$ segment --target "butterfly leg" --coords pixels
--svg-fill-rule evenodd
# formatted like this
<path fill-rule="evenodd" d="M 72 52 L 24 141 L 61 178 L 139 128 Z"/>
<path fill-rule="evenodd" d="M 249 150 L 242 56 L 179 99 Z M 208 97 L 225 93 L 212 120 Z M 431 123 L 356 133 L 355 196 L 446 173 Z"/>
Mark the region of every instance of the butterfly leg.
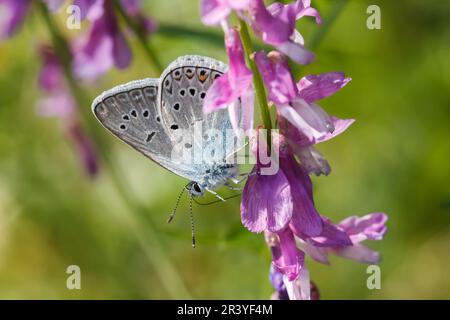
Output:
<path fill-rule="evenodd" d="M 242 189 L 243 188 L 237 187 L 235 187 L 230 184 L 227 182 L 225 182 L 224 185 L 225 186 L 229 189 L 235 191 L 241 191 Z"/>
<path fill-rule="evenodd" d="M 224 199 L 216 192 L 207 188 L 204 189 L 206 190 L 217 197 L 219 199 L 224 202 L 225 202 L 225 199 Z"/>
<path fill-rule="evenodd" d="M 245 173 L 239 174 L 239 178 L 238 179 L 234 178 L 229 179 L 234 182 L 232 183 L 239 184 L 249 177 L 257 174 L 257 172 L 251 172 L 249 173 Z"/>

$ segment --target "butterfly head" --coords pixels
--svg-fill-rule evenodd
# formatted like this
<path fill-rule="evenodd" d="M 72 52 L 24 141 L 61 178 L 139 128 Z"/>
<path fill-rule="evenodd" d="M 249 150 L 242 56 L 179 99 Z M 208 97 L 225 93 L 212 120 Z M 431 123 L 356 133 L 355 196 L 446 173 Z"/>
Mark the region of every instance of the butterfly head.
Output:
<path fill-rule="evenodd" d="M 186 188 L 191 196 L 194 197 L 198 197 L 204 195 L 205 191 L 205 189 L 198 183 L 194 181 L 191 181 L 187 186 Z"/>

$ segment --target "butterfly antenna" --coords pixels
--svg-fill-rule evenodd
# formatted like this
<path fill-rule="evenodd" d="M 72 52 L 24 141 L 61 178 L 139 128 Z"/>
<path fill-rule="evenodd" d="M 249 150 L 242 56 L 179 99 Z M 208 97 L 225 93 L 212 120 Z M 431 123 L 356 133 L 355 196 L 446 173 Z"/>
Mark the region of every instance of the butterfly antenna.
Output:
<path fill-rule="evenodd" d="M 192 202 L 193 198 L 192 195 L 189 195 L 189 210 L 191 226 L 192 243 L 192 247 L 195 248 L 196 243 L 195 239 L 195 235 L 194 222 L 192 208 Z"/>
<path fill-rule="evenodd" d="M 182 190 L 178 196 L 175 207 L 170 215 L 167 220 L 167 223 L 170 223 L 173 219 L 177 210 L 180 201 L 183 194 L 187 187 L 187 184 Z"/>

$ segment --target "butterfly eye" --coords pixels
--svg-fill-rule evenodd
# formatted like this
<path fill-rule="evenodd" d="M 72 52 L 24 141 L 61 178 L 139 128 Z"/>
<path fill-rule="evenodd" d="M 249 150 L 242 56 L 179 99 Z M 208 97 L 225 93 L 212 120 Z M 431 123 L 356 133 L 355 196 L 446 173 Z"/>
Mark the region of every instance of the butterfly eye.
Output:
<path fill-rule="evenodd" d="M 199 185 L 197 184 L 199 183 L 194 183 L 193 186 L 194 191 L 198 193 L 201 193 L 202 191 Z"/>

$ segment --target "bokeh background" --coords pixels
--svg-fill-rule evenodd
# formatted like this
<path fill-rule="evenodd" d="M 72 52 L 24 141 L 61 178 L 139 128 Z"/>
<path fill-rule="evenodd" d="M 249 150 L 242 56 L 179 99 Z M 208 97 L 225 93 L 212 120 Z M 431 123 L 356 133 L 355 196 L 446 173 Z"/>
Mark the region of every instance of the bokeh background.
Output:
<path fill-rule="evenodd" d="M 86 299 L 91 298 L 136 298 L 267 299 L 272 291 L 268 279 L 270 256 L 261 235 L 250 234 L 240 223 L 239 198 L 209 206 L 194 206 L 198 248 L 191 249 L 187 201 L 183 201 L 172 224 L 165 222 L 185 181 L 164 170 L 117 140 L 89 118 L 116 169 L 115 177 L 104 164 L 99 175 L 92 179 L 85 174 L 72 145 L 56 119 L 38 117 L 35 104 L 42 94 L 36 85 L 40 64 L 35 50 L 39 43 L 49 41 L 49 36 L 38 13 L 32 13 L 19 33 L 10 40 L 0 44 L 0 298 Z M 297 76 L 328 71 L 343 71 L 354 79 L 347 87 L 321 103 L 331 114 L 358 120 L 347 132 L 331 142 L 318 146 L 332 164 L 332 175 L 314 179 L 316 203 L 320 211 L 336 222 L 349 215 L 383 211 L 389 215 L 388 232 L 382 242 L 368 244 L 382 253 L 382 290 L 368 290 L 366 286 L 366 266 L 352 261 L 331 257 L 331 267 L 308 261 L 311 276 L 321 291 L 321 299 L 450 299 L 450 172 L 449 168 L 450 144 L 450 3 L 444 0 L 364 1 L 353 0 L 346 3 L 320 41 L 313 43 L 317 59 L 314 64 L 297 69 Z M 145 10 L 160 23 L 160 29 L 148 39 L 165 65 L 183 54 L 202 54 L 227 61 L 221 30 L 203 26 L 200 22 L 198 0 L 168 0 L 164 1 L 145 1 Z M 135 79 L 158 75 L 133 37 L 128 39 L 134 54 L 132 65 L 126 70 L 111 70 L 96 85 L 80 83 L 90 101 L 104 89 Z M 370 3 L 381 6 L 382 30 L 368 30 L 366 8 Z M 81 268 L 81 290 L 68 290 L 66 268 L 73 263 Z M 297 25 L 308 43 L 317 40 L 317 27 L 310 18 L 304 18 Z M 312 1 L 326 21 L 333 13 L 335 0 Z M 66 17 L 63 9 L 56 17 L 62 27 Z M 76 32 L 62 28 L 69 38 Z M 82 108 L 89 109 L 88 100 Z"/>

